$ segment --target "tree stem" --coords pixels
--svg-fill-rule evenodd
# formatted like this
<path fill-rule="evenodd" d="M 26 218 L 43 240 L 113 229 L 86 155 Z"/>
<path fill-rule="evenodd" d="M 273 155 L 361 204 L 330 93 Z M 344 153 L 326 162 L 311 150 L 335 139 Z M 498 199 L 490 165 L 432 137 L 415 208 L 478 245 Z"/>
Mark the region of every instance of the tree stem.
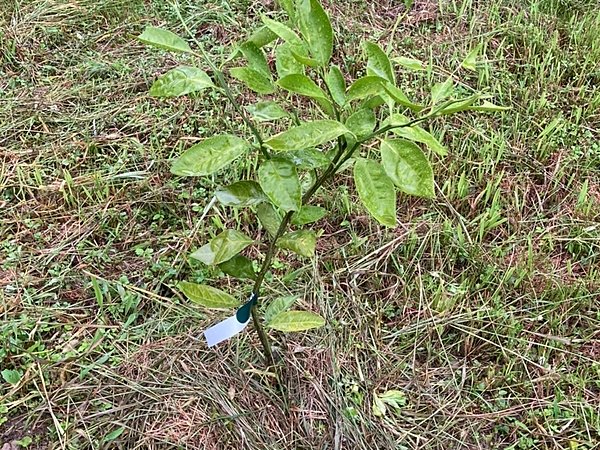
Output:
<path fill-rule="evenodd" d="M 253 292 L 257 299 L 257 301 L 253 306 L 251 311 L 254 325 L 261 341 L 265 355 L 266 362 L 270 366 L 274 366 L 274 359 L 271 344 L 268 336 L 258 316 L 257 308 L 260 300 L 260 290 L 265 277 L 270 268 L 272 260 L 276 252 L 276 242 L 285 232 L 291 219 L 293 212 L 288 212 L 284 217 L 275 235 L 270 242 L 266 255 L 255 281 Z"/>

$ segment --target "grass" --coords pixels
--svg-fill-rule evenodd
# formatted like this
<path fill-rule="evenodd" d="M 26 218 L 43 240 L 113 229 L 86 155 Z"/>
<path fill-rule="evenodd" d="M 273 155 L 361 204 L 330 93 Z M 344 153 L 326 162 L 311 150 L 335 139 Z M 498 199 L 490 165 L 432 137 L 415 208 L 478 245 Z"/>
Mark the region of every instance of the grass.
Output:
<path fill-rule="evenodd" d="M 198 339 L 202 330 L 223 316 L 197 309 L 181 299 L 173 287 L 180 279 L 244 289 L 222 274 L 187 260 L 187 254 L 227 225 L 240 224 L 251 236 L 260 233 L 251 214 L 208 207 L 214 188 L 244 172 L 251 160 L 218 178 L 188 182 L 168 175 L 169 160 L 197 139 L 222 129 L 244 132 L 217 95 L 160 102 L 145 95 L 152 80 L 179 61 L 171 55 L 149 50 L 132 39 L 149 23 L 183 33 L 175 14 L 164 2 L 105 0 L 71 2 L 22 0 L 0 3 L 0 369 L 6 375 L 0 385 L 0 444 L 43 449 L 128 448 L 343 448 L 594 449 L 600 441 L 600 315 L 598 304 L 600 289 L 600 90 L 600 10 L 593 0 L 416 1 L 408 14 L 397 2 L 329 2 L 335 29 L 342 33 L 339 62 L 357 76 L 363 64 L 355 55 L 362 36 L 389 45 L 394 56 L 407 56 L 431 62 L 432 71 L 398 73 L 407 92 L 417 98 L 450 73 L 467 86 L 488 91 L 497 103 L 513 107 L 500 115 L 472 114 L 430 124 L 451 150 L 449 157 L 434 162 L 439 196 L 431 201 L 401 198 L 398 229 L 384 231 L 366 218 L 346 172 L 318 198 L 338 211 L 320 223 L 323 231 L 316 259 L 305 262 L 280 254 L 268 287 L 270 296 L 297 295 L 303 307 L 322 313 L 328 326 L 311 334 L 272 335 L 287 364 L 282 387 L 262 368 L 257 337 L 251 331 L 211 351 Z M 218 59 L 239 36 L 230 31 L 250 29 L 266 6 L 242 0 L 180 3 L 183 18 Z M 486 62 L 477 73 L 454 70 L 466 54 L 481 42 Z M 385 416 L 374 415 L 373 402 L 389 391 L 400 391 L 399 408 L 388 407 Z"/>

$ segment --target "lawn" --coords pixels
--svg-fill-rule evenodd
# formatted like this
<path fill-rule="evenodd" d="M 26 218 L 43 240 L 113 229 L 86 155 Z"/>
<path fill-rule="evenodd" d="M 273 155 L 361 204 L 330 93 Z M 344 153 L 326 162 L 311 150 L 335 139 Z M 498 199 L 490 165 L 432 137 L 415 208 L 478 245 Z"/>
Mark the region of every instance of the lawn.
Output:
<path fill-rule="evenodd" d="M 452 76 L 461 94 L 479 90 L 510 110 L 492 114 L 472 112 L 434 120 L 426 126 L 451 151 L 447 157 L 433 156 L 436 198 L 399 197 L 396 228 L 379 227 L 359 203 L 350 168 L 318 192 L 318 200 L 333 212 L 315 224 L 322 232 L 313 259 L 279 252 L 262 294 L 266 300 L 295 295 L 299 307 L 323 315 L 326 326 L 303 333 L 269 332 L 282 362 L 280 379 L 264 365 L 259 338 L 251 327 L 226 343 L 207 349 L 201 332 L 229 314 L 200 308 L 185 299 L 175 285 L 181 280 L 211 284 L 243 296 L 249 286 L 187 256 L 224 229 L 237 227 L 252 237 L 264 234 L 250 209 L 233 210 L 211 202 L 215 189 L 248 175 L 257 158 L 242 159 L 216 176 L 193 179 L 171 175 L 170 162 L 195 142 L 223 131 L 251 136 L 222 94 L 212 92 L 174 99 L 156 99 L 147 94 L 152 81 L 187 58 L 150 48 L 135 40 L 147 24 L 186 34 L 177 13 L 218 63 L 230 56 L 231 46 L 247 37 L 266 12 L 283 19 L 274 1 L 226 0 L 181 0 L 175 5 L 159 0 L 0 0 L 0 449 L 42 449 L 600 449 L 600 7 L 596 0 L 416 0 L 408 11 L 402 1 L 324 0 L 337 36 L 335 62 L 355 79 L 365 72 L 360 40 L 377 42 L 393 56 L 419 59 L 426 70 L 396 66 L 399 83 L 412 98 L 426 98 L 432 85 Z M 477 71 L 460 68 L 465 56 L 481 43 Z M 251 104 L 256 98 L 234 82 L 240 103 Z M 265 246 L 255 245 L 246 254 L 259 262 L 265 255 Z"/>

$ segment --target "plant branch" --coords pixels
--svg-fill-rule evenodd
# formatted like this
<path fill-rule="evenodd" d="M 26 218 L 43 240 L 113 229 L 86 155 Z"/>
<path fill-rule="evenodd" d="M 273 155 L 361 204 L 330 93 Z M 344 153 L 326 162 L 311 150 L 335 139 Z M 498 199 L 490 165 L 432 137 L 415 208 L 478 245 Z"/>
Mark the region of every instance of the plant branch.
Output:
<path fill-rule="evenodd" d="M 251 312 L 253 323 L 259 337 L 265 353 L 265 358 L 267 366 L 271 367 L 275 365 L 272 348 L 269 338 L 260 320 L 257 309 L 256 304 L 251 308 Z"/>
<path fill-rule="evenodd" d="M 285 233 L 294 211 L 289 211 L 283 218 L 275 235 L 271 240 L 260 270 L 256 278 L 252 293 L 256 296 L 258 300 L 253 306 L 251 311 L 254 325 L 261 341 L 261 343 L 265 352 L 265 358 L 269 366 L 274 366 L 274 361 L 272 349 L 268 336 L 258 316 L 257 307 L 260 300 L 260 290 L 265 277 L 271 265 L 271 262 L 276 252 L 276 241 Z"/>
<path fill-rule="evenodd" d="M 264 140 L 261 134 L 257 128 L 248 117 L 246 113 L 242 108 L 235 98 L 225 79 L 223 72 L 214 64 L 205 50 L 203 45 L 195 37 L 185 22 L 180 12 L 178 3 L 176 0 L 173 5 L 180 22 L 190 37 L 199 49 L 200 53 L 193 52 L 194 55 L 204 60 L 214 74 L 219 87 L 223 90 L 226 96 L 236 111 L 241 117 L 245 124 L 248 126 L 258 142 L 260 151 L 266 159 L 270 159 L 270 155 L 264 145 Z"/>

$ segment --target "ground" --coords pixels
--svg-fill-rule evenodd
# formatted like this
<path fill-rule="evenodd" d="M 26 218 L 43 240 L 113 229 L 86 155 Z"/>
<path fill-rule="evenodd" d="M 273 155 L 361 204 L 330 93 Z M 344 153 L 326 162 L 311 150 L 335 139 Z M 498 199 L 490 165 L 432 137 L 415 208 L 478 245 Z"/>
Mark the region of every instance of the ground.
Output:
<path fill-rule="evenodd" d="M 297 295 L 300 307 L 320 313 L 328 323 L 321 330 L 287 335 L 271 332 L 285 363 L 281 385 L 263 365 L 259 340 L 251 329 L 216 349 L 206 349 L 200 332 L 224 316 L 189 304 L 174 288 L 178 280 L 205 281 L 240 293 L 248 288 L 186 256 L 229 223 L 259 238 L 262 233 L 250 212 L 214 207 L 199 221 L 216 188 L 236 179 L 253 161 L 245 161 L 217 177 L 192 181 L 169 175 L 169 162 L 192 143 L 222 128 L 248 134 L 218 93 L 174 100 L 153 99 L 146 94 L 153 79 L 182 61 L 182 57 L 148 48 L 134 39 L 148 23 L 185 34 L 172 4 L 156 0 L 0 0 L 0 371 L 0 448 L 56 449 L 117 448 L 430 449 L 593 449 L 600 443 L 600 89 L 600 9 L 594 0 L 415 1 L 409 12 L 401 1 L 326 1 L 337 34 L 336 62 L 353 77 L 361 72 L 360 39 L 370 38 L 397 55 L 428 61 L 431 70 L 419 72 L 398 68 L 400 83 L 413 98 L 423 98 L 432 84 L 451 74 L 460 85 L 489 93 L 495 103 L 512 108 L 499 114 L 471 113 L 435 121 L 428 126 L 450 149 L 449 157 L 434 157 L 437 197 L 429 200 L 401 197 L 398 207 L 399 227 L 387 230 L 372 223 L 359 203 L 348 171 L 320 192 L 319 201 L 335 211 L 317 224 L 322 231 L 316 258 L 309 260 L 279 254 L 264 297 Z M 258 24 L 260 14 L 275 9 L 275 3 L 238 0 L 179 0 L 182 17 L 218 62 Z M 460 62 L 479 43 L 484 44 L 478 72 L 459 69 Z M 375 415 L 374 398 L 395 395 L 398 407 L 388 406 L 384 415 Z M 260 260 L 265 248 L 257 244 L 250 255 Z"/>

